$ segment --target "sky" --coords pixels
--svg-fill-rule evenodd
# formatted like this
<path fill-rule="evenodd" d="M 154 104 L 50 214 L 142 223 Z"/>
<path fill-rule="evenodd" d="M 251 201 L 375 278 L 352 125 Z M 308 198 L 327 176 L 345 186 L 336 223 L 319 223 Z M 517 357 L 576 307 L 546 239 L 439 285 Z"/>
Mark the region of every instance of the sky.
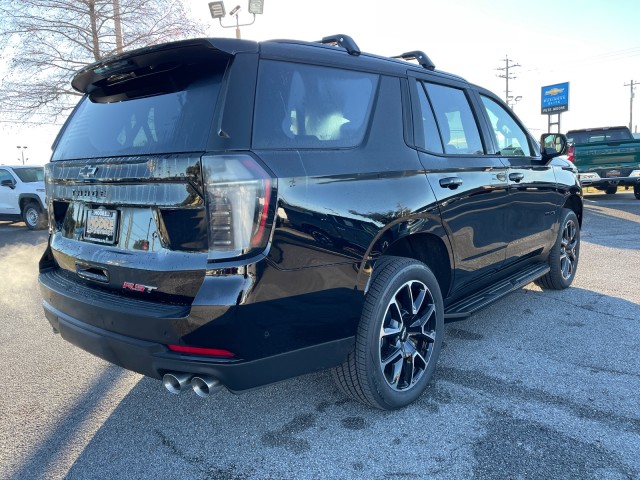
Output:
<path fill-rule="evenodd" d="M 548 130 L 548 116 L 541 114 L 541 87 L 569 81 L 569 111 L 562 113 L 560 129 L 563 133 L 570 129 L 630 124 L 630 82 L 640 82 L 640 37 L 637 32 L 640 15 L 640 0 L 450 0 L 386 0 L 264 0 L 264 14 L 256 16 L 254 25 L 241 27 L 242 38 L 258 41 L 287 38 L 313 41 L 332 34 L 350 34 L 363 52 L 391 56 L 413 50 L 423 50 L 440 70 L 450 72 L 491 90 L 504 99 L 506 79 L 498 78 L 508 56 L 511 64 L 520 65 L 509 70 L 515 78 L 509 81 L 510 96 L 521 97 L 513 109 L 535 137 Z M 49 160 L 51 144 L 59 127 L 29 125 L 25 128 L 0 122 L 0 164 L 21 163 L 21 150 L 16 146 L 26 146 L 25 155 L 28 164 L 43 164 Z M 210 24 L 208 35 L 212 37 L 235 37 L 235 18 L 225 17 L 223 24 L 234 28 L 223 28 L 209 16 L 208 0 L 186 0 L 194 16 Z M 227 12 L 240 5 L 239 22 L 248 24 L 253 18 L 247 11 L 247 0 L 224 0 Z M 640 95 L 634 101 L 633 124 L 640 132 Z"/>

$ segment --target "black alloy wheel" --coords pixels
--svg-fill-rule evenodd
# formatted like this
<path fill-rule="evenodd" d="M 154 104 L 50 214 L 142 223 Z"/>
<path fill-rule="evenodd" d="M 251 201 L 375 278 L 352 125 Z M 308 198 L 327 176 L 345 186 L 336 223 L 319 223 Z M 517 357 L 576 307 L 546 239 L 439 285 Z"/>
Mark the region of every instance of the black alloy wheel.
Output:
<path fill-rule="evenodd" d="M 580 229 L 578 219 L 575 213 L 571 210 L 563 208 L 561 221 L 557 239 L 549 255 L 549 261 L 550 271 L 535 282 L 543 288 L 560 290 L 570 286 L 576 274 L 579 259 L 580 243 Z"/>
<path fill-rule="evenodd" d="M 377 408 L 388 410 L 404 407 L 415 400 L 424 392 L 435 369 L 441 346 L 444 327 L 443 303 L 438 282 L 427 266 L 413 259 L 394 257 L 384 257 L 375 264 L 356 338 L 356 348 L 345 363 L 334 370 L 334 378 L 343 392 L 356 399 Z"/>
<path fill-rule="evenodd" d="M 425 283 L 411 280 L 402 285 L 395 293 L 387 305 L 380 331 L 379 351 L 380 367 L 388 386 L 397 391 L 402 391 L 410 389 L 416 385 L 425 373 L 436 341 L 436 306 L 432 295 Z"/>

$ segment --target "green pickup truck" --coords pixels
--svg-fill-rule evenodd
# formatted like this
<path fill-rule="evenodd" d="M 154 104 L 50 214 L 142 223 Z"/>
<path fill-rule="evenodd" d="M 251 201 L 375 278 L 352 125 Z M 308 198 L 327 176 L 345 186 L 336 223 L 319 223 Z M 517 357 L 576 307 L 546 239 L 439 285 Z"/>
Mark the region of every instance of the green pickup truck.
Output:
<path fill-rule="evenodd" d="M 634 189 L 635 198 L 640 200 L 640 140 L 635 139 L 628 127 L 604 127 L 568 131 L 566 135 L 570 143 L 568 157 L 577 167 L 581 183 L 585 187 L 591 186 L 608 194 L 614 194 L 619 186 Z"/>

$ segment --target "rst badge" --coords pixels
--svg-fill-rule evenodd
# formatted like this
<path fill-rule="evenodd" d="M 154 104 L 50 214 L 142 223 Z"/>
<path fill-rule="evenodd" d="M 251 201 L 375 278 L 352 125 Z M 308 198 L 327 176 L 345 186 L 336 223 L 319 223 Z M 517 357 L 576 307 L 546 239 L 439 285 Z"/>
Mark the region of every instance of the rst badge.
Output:
<path fill-rule="evenodd" d="M 130 282 L 126 282 L 126 280 L 123 284 L 123 289 L 132 290 L 132 291 L 141 292 L 145 292 L 149 293 L 153 291 L 153 290 L 157 290 L 158 287 L 144 285 L 136 283 Z"/>

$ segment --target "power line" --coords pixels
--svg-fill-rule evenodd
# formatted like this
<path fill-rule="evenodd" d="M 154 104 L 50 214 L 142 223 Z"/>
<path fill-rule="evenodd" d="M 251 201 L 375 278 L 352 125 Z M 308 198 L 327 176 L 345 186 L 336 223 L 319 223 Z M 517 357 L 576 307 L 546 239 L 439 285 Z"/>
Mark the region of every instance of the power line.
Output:
<path fill-rule="evenodd" d="M 626 49 L 607 52 L 574 59 L 568 58 L 559 63 L 554 66 L 550 66 L 546 64 L 542 67 L 534 67 L 524 70 L 524 72 L 541 72 L 545 73 L 569 70 L 573 67 L 584 65 L 591 65 L 597 63 L 601 63 L 624 60 L 635 57 L 640 56 L 640 47 L 634 47 Z"/>

